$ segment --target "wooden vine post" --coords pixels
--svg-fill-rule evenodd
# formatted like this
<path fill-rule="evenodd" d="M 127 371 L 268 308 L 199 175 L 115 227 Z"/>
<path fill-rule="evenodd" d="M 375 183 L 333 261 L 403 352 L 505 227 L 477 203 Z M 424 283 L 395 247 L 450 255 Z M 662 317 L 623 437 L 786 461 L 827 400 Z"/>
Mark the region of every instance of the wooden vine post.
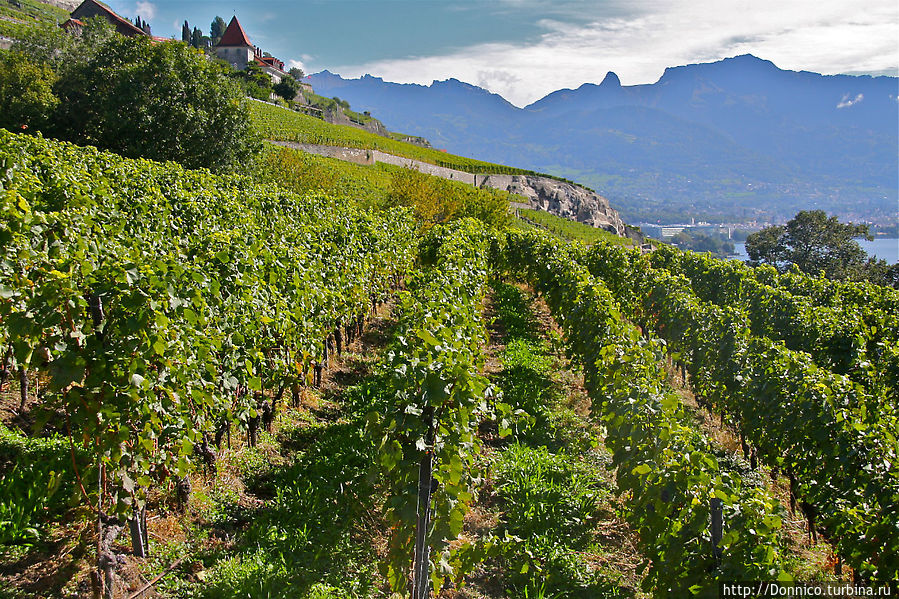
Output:
<path fill-rule="evenodd" d="M 433 490 L 433 480 L 432 476 L 433 462 L 433 449 L 434 433 L 433 408 L 429 406 L 423 410 L 423 418 L 428 427 L 427 449 L 421 459 L 419 466 L 419 473 L 415 546 L 413 559 L 412 592 L 412 599 L 426 599 L 429 595 L 429 558 L 430 548 L 428 542 L 428 534 L 430 527 L 431 505 L 431 497 Z"/>

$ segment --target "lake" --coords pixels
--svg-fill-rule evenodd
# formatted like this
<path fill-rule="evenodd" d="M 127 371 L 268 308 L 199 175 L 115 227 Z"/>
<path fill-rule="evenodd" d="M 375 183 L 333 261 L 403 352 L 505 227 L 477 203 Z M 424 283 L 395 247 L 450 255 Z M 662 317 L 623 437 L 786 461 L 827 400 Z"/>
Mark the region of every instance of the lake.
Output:
<path fill-rule="evenodd" d="M 859 240 L 860 246 L 871 256 L 885 260 L 891 264 L 899 262 L 899 239 L 895 238 L 875 238 L 873 241 Z M 749 260 L 745 250 L 745 243 L 735 243 L 735 255 L 730 257 L 734 259 Z"/>

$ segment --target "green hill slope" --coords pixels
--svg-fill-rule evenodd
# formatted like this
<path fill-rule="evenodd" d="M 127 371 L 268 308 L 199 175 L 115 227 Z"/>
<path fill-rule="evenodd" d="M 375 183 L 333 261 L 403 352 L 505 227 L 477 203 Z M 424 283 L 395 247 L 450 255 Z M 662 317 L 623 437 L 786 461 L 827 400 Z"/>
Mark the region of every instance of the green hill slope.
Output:
<path fill-rule="evenodd" d="M 250 114 L 254 129 L 265 138 L 271 140 L 378 150 L 388 153 L 444 167 L 473 173 L 537 175 L 535 172 L 454 155 L 375 134 L 352 126 L 331 124 L 314 117 L 298 113 L 281 107 L 259 102 L 250 102 Z"/>

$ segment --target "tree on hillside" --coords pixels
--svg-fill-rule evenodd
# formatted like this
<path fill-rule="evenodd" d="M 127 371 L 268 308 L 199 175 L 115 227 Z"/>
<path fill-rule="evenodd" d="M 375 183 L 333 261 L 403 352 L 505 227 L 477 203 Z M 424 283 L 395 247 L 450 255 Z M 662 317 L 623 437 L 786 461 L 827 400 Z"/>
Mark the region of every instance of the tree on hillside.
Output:
<path fill-rule="evenodd" d="M 212 22 L 210 28 L 210 37 L 212 45 L 216 45 L 223 36 L 226 30 L 227 26 L 223 18 L 217 15 Z"/>
<path fill-rule="evenodd" d="M 231 75 L 241 81 L 246 95 L 258 99 L 265 100 L 269 99 L 273 90 L 271 77 L 263 71 L 261 67 L 255 62 L 250 62 L 244 70 L 240 71 L 231 71 Z"/>
<path fill-rule="evenodd" d="M 860 238 L 872 239 L 867 225 L 843 224 L 834 216 L 828 218 L 823 210 L 800 212 L 783 226 L 771 226 L 749 236 L 746 241 L 746 250 L 753 264 L 771 264 L 784 271 L 794 266 L 803 272 L 813 275 L 824 274 L 828 279 L 871 280 L 880 284 L 890 284 L 890 266 L 883 260 L 878 261 L 869 257 L 855 239 Z"/>
<path fill-rule="evenodd" d="M 55 118 L 57 135 L 77 143 L 95 145 L 131 157 L 141 157 L 159 160 L 175 160 L 190 168 L 207 167 L 217 170 L 226 170 L 244 161 L 258 147 L 250 131 L 247 109 L 240 89 L 219 63 L 207 60 L 201 53 L 181 44 L 154 44 L 146 37 L 125 38 L 117 36 L 101 48 L 93 59 L 68 72 L 55 87 L 61 102 Z"/>
<path fill-rule="evenodd" d="M 192 31 L 187 20 L 185 20 L 182 26 L 182 41 L 190 45 L 192 36 Z"/>
<path fill-rule="evenodd" d="M 294 79 L 290 77 L 285 77 L 278 83 L 273 86 L 273 91 L 287 101 L 291 101 L 294 99 L 301 89 L 299 83 Z"/>
<path fill-rule="evenodd" d="M 150 25 L 138 15 L 135 20 L 135 26 L 137 27 L 149 35 L 152 35 Z"/>
<path fill-rule="evenodd" d="M 46 64 L 34 64 L 23 53 L 14 51 L 0 57 L 0 127 L 18 132 L 43 129 L 59 102 L 52 89 L 57 76 Z"/>
<path fill-rule="evenodd" d="M 301 68 L 296 67 L 292 67 L 288 72 L 294 79 L 298 81 L 302 80 L 306 76 L 304 72 Z"/>

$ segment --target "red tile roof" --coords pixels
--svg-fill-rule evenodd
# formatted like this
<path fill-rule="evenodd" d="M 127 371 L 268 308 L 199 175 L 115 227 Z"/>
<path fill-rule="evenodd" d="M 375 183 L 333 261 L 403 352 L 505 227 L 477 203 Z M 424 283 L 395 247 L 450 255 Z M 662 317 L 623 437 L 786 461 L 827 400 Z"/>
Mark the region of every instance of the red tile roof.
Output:
<path fill-rule="evenodd" d="M 236 17 L 234 16 L 227 27 L 225 32 L 217 45 L 222 46 L 253 47 L 246 34 Z"/>
<path fill-rule="evenodd" d="M 283 63 L 272 57 L 263 57 L 255 56 L 254 59 L 256 63 L 260 66 L 268 67 L 280 72 L 286 74 L 282 67 Z M 276 62 L 272 62 L 273 59 Z"/>

